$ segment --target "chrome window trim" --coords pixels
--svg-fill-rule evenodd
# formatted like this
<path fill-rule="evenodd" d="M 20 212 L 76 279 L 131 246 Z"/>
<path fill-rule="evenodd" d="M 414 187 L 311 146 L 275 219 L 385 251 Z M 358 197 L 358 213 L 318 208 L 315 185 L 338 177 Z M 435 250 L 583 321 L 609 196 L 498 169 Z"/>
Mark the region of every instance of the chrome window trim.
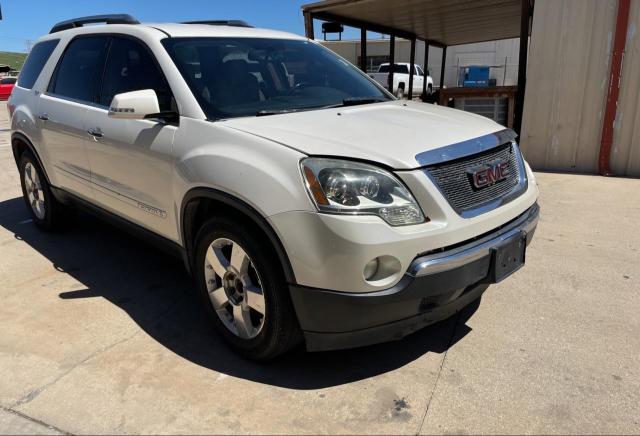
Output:
<path fill-rule="evenodd" d="M 457 143 L 420 153 L 414 157 L 421 167 L 435 165 L 472 155 L 477 154 L 506 143 L 515 141 L 517 135 L 512 129 L 505 129 L 493 133 Z"/>

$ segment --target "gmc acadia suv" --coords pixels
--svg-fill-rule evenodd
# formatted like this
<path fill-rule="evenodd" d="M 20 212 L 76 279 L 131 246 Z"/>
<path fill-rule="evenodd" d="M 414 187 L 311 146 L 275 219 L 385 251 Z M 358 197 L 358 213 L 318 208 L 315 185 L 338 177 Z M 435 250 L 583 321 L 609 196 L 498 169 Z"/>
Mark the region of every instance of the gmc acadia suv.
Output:
<path fill-rule="evenodd" d="M 132 229 L 181 255 L 212 322 L 232 348 L 250 358 L 267 360 L 304 341 L 310 351 L 354 347 L 396 339 L 450 316 L 481 296 L 490 283 L 498 282 L 522 266 L 538 220 L 537 187 L 533 174 L 521 155 L 513 132 L 481 116 L 421 103 L 397 100 L 368 76 L 318 43 L 292 34 L 253 28 L 239 21 L 168 24 L 141 24 L 127 14 L 80 18 L 59 23 L 33 47 L 9 101 L 13 151 L 20 173 L 25 202 L 37 227 L 52 231 L 63 222 L 65 208 L 78 205 Z"/>

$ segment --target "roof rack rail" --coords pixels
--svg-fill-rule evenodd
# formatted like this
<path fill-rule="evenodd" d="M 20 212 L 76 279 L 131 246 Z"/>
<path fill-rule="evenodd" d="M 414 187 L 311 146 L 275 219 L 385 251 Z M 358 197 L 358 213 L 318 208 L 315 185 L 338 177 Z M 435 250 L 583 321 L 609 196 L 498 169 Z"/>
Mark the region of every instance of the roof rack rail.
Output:
<path fill-rule="evenodd" d="M 183 22 L 182 24 L 204 24 L 209 25 L 228 26 L 239 27 L 254 28 L 244 21 L 240 20 L 198 20 L 194 21 Z"/>
<path fill-rule="evenodd" d="M 139 21 L 130 15 L 126 14 L 107 14 L 103 15 L 99 15 L 76 18 L 60 22 L 54 25 L 49 33 L 54 33 L 65 30 L 81 27 L 87 24 L 99 23 L 112 24 L 140 24 Z"/>

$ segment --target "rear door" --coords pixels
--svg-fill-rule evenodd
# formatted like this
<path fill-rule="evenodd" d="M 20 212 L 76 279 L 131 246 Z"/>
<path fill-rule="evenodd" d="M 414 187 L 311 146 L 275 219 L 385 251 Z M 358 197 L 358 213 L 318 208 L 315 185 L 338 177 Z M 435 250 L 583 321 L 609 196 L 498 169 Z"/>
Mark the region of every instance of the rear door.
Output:
<path fill-rule="evenodd" d="M 414 75 L 413 90 L 414 95 L 418 95 L 422 93 L 423 85 L 425 77 L 423 71 L 419 66 L 415 65 Z"/>
<path fill-rule="evenodd" d="M 55 174 L 58 186 L 86 199 L 91 199 L 90 167 L 86 149 L 87 134 L 84 123 L 88 108 L 96 103 L 99 78 L 103 68 L 105 52 L 109 38 L 104 36 L 82 36 L 71 41 L 59 61 L 46 92 L 39 97 L 38 114 L 43 144 L 46 149 Z"/>
<path fill-rule="evenodd" d="M 105 66 L 98 105 L 88 109 L 85 120 L 86 128 L 97 134 L 88 137 L 87 146 L 92 171 L 91 178 L 95 201 L 104 208 L 140 225 L 172 239 L 176 238 L 176 228 L 174 222 L 174 206 L 172 202 L 172 178 L 173 158 L 171 154 L 174 135 L 178 126 L 152 120 L 135 120 L 113 119 L 108 116 L 108 109 L 113 98 L 117 94 L 138 90 L 153 89 L 158 97 L 161 111 L 178 111 L 169 86 L 150 49 L 141 41 L 130 36 L 112 36 Z"/>

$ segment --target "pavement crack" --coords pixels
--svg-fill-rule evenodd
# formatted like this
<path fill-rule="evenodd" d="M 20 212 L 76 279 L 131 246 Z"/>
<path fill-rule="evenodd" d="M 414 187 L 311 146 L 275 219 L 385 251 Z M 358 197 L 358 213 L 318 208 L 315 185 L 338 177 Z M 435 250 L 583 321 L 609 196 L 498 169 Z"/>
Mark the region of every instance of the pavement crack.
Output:
<path fill-rule="evenodd" d="M 11 405 L 11 408 L 19 407 L 32 401 L 48 388 L 56 383 L 65 377 L 78 367 L 92 359 L 108 351 L 113 348 L 130 340 L 143 331 L 137 329 L 134 333 L 122 339 L 95 351 L 85 358 L 78 362 L 51 381 L 31 391 Z M 168 313 L 176 307 L 184 300 L 185 296 L 180 296 L 173 301 L 168 307 L 154 318 L 154 322 L 163 318 Z"/>
<path fill-rule="evenodd" d="M 95 351 L 80 361 L 74 364 L 70 368 L 59 375 L 51 381 L 31 391 L 11 405 L 11 408 L 19 407 L 30 402 L 39 396 L 45 390 L 65 377 L 78 367 L 97 356 L 108 351 L 113 348 L 123 343 L 128 341 L 140 333 L 140 331 L 136 331 L 136 332 L 126 337 L 107 346 Z"/>
<path fill-rule="evenodd" d="M 432 401 L 445 363 L 448 352 L 453 343 L 453 341 L 456 335 L 461 315 L 460 311 L 456 316 L 455 322 L 443 357 L 431 392 L 422 419 L 418 428 L 415 434 L 418 435 L 421 433 L 423 427 Z"/>
<path fill-rule="evenodd" d="M 52 425 L 37 419 L 18 411 L 11 408 L 7 408 L 0 405 L 0 410 L 18 416 L 23 419 L 27 420 L 31 422 L 64 435 L 72 435 L 72 433 L 67 432 L 56 427 Z"/>

